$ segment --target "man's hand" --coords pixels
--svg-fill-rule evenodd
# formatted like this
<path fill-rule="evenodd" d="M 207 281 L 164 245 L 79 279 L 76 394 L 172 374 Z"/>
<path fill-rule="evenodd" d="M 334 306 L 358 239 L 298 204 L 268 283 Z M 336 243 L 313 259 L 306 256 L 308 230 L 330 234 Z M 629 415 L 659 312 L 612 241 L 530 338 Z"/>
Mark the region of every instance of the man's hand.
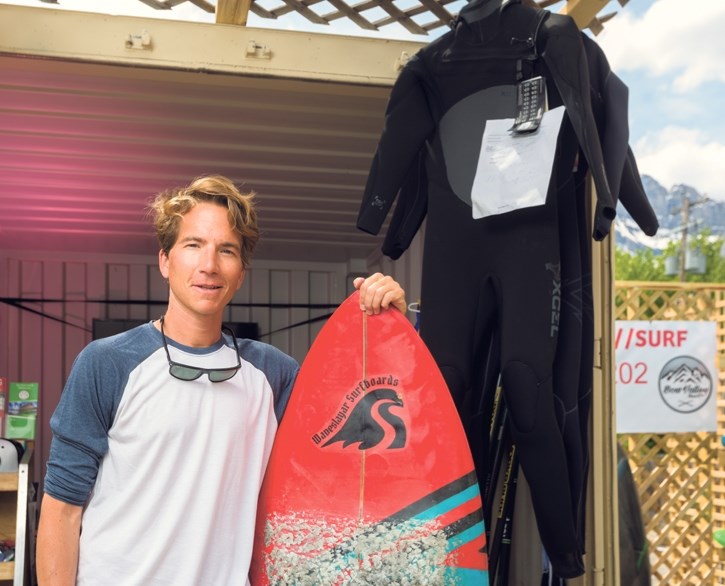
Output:
<path fill-rule="evenodd" d="M 366 278 L 358 277 L 353 282 L 354 287 L 359 290 L 361 309 L 369 315 L 378 314 L 383 310 L 387 309 L 392 306 L 405 313 L 407 309 L 407 304 L 405 298 L 405 292 L 397 281 L 391 277 L 380 273 L 376 273 Z"/>

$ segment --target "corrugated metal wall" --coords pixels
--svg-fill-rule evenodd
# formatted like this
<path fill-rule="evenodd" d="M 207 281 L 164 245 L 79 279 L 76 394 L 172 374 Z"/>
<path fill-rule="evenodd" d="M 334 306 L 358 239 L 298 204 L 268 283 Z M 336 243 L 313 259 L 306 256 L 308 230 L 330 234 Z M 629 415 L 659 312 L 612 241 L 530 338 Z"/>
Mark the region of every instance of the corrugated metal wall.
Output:
<path fill-rule="evenodd" d="M 0 374 L 12 381 L 39 382 L 41 395 L 36 443 L 35 477 L 42 480 L 50 441 L 49 421 L 75 357 L 92 338 L 93 319 L 154 319 L 161 315 L 166 305 L 167 287 L 159 272 L 157 257 L 77 255 L 70 258 L 61 255 L 30 253 L 6 253 L 0 252 Z M 419 294 L 420 268 L 420 241 L 419 237 L 404 258 L 394 263 L 380 256 L 341 263 L 308 263 L 258 260 L 246 275 L 245 282 L 227 309 L 225 322 L 257 322 L 262 340 L 276 346 L 301 362 L 325 320 L 303 323 L 330 314 L 349 292 L 349 275 L 370 273 L 379 269 L 396 277 L 409 292 L 409 300 L 414 302 Z"/>
<path fill-rule="evenodd" d="M 0 374 L 12 381 L 36 381 L 40 383 L 41 395 L 36 446 L 36 478 L 42 478 L 50 440 L 48 421 L 56 405 L 75 356 L 91 340 L 93 319 L 154 319 L 164 311 L 168 288 L 159 273 L 156 259 L 143 257 L 110 259 L 88 258 L 82 260 L 0 257 L 0 296 L 4 301 L 0 306 Z M 344 298 L 347 266 L 343 264 L 313 264 L 302 268 L 291 265 L 274 264 L 266 265 L 260 262 L 248 273 L 245 283 L 227 310 L 226 321 L 258 322 L 261 337 L 301 361 L 323 321 L 287 329 L 291 325 L 331 312 L 330 308 L 285 307 L 286 305 L 335 304 Z"/>

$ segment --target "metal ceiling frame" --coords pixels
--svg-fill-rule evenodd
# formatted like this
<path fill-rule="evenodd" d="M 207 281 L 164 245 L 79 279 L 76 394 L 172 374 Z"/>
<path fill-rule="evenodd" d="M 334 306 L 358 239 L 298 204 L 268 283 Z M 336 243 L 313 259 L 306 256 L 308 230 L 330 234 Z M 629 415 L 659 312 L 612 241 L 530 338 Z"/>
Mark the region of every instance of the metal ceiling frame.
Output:
<path fill-rule="evenodd" d="M 406 59 L 425 44 L 421 42 L 342 36 L 238 26 L 246 20 L 245 3 L 239 0 L 139 0 L 169 11 L 183 2 L 191 1 L 205 11 L 218 11 L 217 24 L 98 14 L 0 4 L 0 250 L 155 251 L 155 244 L 142 238 L 149 233 L 141 217 L 144 201 L 157 190 L 188 182 L 195 175 L 210 170 L 230 175 L 235 180 L 257 191 L 266 231 L 257 256 L 271 259 L 341 261 L 364 258 L 380 247 L 380 240 L 355 229 L 355 219 L 371 159 L 384 121 L 387 95 Z M 565 8 L 584 21 L 600 8 L 602 0 L 571 0 Z M 425 0 L 442 23 L 449 0 Z M 330 0 L 285 0 L 307 11 Z M 362 4 L 347 7 L 351 21 Z"/>

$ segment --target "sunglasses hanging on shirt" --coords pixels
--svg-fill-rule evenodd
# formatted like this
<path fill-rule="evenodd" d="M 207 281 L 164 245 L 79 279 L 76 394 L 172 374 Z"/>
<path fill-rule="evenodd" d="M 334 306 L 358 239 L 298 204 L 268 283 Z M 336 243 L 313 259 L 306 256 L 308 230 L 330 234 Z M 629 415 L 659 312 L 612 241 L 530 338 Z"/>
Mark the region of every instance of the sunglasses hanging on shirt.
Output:
<path fill-rule="evenodd" d="M 169 373 L 174 377 L 180 380 L 187 381 L 192 381 L 197 379 L 206 373 L 210 381 L 214 383 L 221 382 L 231 379 L 242 366 L 236 336 L 229 328 L 222 326 L 222 331 L 230 335 L 232 339 L 235 349 L 237 358 L 237 365 L 232 367 L 207 369 L 183 364 L 176 362 L 171 359 L 164 331 L 164 315 L 160 319 L 160 326 L 163 342 L 169 365 Z"/>

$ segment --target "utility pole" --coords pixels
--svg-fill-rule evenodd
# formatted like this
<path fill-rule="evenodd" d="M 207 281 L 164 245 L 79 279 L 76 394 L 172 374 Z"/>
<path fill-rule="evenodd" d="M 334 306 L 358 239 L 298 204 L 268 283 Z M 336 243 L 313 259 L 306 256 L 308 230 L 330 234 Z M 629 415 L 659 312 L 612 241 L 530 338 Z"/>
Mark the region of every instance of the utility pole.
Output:
<path fill-rule="evenodd" d="M 685 262 L 687 246 L 690 205 L 690 202 L 686 195 L 683 195 L 682 219 L 683 225 L 681 240 L 681 246 L 679 258 L 679 282 L 685 282 L 686 278 L 686 262 Z"/>
<path fill-rule="evenodd" d="M 710 200 L 706 195 L 702 196 L 696 201 L 690 201 L 686 194 L 682 194 L 682 208 L 672 213 L 682 212 L 682 229 L 681 242 L 679 254 L 678 273 L 679 282 L 685 282 L 686 278 L 686 260 L 688 241 L 688 233 L 690 221 L 690 213 L 691 207 L 704 203 L 708 203 Z"/>

